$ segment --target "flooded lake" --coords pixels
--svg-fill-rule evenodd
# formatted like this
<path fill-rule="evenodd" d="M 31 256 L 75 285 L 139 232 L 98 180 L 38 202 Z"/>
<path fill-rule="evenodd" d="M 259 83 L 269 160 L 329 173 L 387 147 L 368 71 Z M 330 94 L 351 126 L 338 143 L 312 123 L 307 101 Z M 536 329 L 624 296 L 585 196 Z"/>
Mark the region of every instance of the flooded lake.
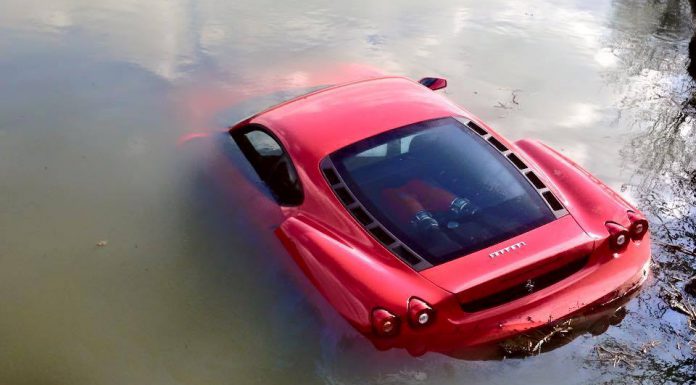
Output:
<path fill-rule="evenodd" d="M 696 214 L 695 85 L 687 69 L 693 26 L 689 2 L 676 0 L 612 1 L 439 1 L 347 2 L 331 5 L 317 1 L 124 0 L 82 1 L 3 0 L 0 11 L 0 383 L 17 385 L 168 384 L 501 384 L 696 383 L 696 333 L 675 303 L 690 303 L 683 282 L 696 272 Z M 212 190 L 200 171 L 210 162 L 205 151 L 183 151 L 178 139 L 192 132 L 217 130 L 306 89 L 368 75 L 374 70 L 411 77 L 440 76 L 450 81 L 445 93 L 510 139 L 537 138 L 563 152 L 635 203 L 651 218 L 655 275 L 628 305 L 625 320 L 599 336 L 583 335 L 557 349 L 522 359 L 467 361 L 433 353 L 416 358 L 397 350 L 380 352 L 311 295 L 284 266 L 271 237 L 248 230 L 251 219 L 239 214 L 244 203 Z"/>

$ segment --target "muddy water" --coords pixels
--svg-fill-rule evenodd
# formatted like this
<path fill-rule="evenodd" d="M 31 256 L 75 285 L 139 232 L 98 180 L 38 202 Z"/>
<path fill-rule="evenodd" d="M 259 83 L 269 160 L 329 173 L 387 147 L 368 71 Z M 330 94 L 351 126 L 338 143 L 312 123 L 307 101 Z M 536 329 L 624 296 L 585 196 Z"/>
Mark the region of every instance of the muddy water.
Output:
<path fill-rule="evenodd" d="M 694 181 L 693 82 L 685 71 L 692 26 L 687 1 L 442 1 L 437 6 L 418 1 L 345 3 L 244 1 L 67 1 L 5 0 L 0 11 L 0 384 L 250 384 L 254 383 L 401 384 L 523 383 L 537 384 L 621 382 L 672 383 L 694 382 L 696 369 L 686 317 L 666 305 L 665 289 L 694 273 Z M 463 361 L 432 353 L 415 359 L 400 351 L 378 352 L 309 296 L 279 262 L 270 240 L 248 229 L 250 219 L 237 214 L 244 203 L 210 190 L 199 170 L 209 163 L 204 150 L 181 155 L 178 138 L 191 132 L 214 130 L 303 89 L 368 74 L 374 68 L 415 78 L 435 74 L 449 79 L 447 94 L 511 138 L 535 137 L 563 151 L 645 209 L 655 228 L 656 279 L 629 305 L 625 321 L 597 337 L 585 335 L 556 350 L 522 360 Z M 597 346 L 639 352 L 630 364 L 597 359 Z"/>

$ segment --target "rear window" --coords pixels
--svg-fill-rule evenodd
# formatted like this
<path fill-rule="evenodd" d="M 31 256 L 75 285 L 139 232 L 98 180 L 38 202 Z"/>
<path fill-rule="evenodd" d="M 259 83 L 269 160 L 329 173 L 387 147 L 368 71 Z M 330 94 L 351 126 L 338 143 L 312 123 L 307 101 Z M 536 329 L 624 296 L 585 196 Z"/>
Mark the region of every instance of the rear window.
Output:
<path fill-rule="evenodd" d="M 511 238 L 554 220 L 555 216 L 534 188 L 507 159 L 483 139 L 453 117 L 422 122 L 393 130 L 361 141 L 338 151 L 330 156 L 332 163 L 349 188 L 371 214 L 404 243 L 434 266 Z"/>

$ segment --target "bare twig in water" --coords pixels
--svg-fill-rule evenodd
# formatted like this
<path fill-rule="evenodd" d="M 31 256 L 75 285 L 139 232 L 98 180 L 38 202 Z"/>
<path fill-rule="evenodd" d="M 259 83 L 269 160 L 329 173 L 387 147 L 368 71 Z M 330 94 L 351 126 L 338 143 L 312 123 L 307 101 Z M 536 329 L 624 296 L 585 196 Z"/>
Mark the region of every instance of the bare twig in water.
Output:
<path fill-rule="evenodd" d="M 511 91 L 511 103 L 514 105 L 519 106 L 518 95 L 519 92 L 523 90 L 520 89 L 515 89 Z M 513 107 L 499 101 L 497 105 L 494 106 L 494 108 L 508 109 L 512 109 Z"/>
<path fill-rule="evenodd" d="M 652 349 L 660 344 L 662 342 L 656 340 L 652 340 L 642 345 L 640 349 L 634 350 L 627 346 L 614 343 L 610 345 L 598 345 L 594 348 L 597 354 L 597 360 L 602 362 L 609 363 L 614 367 L 616 367 L 623 364 L 631 368 L 635 368 L 636 364 Z"/>
<path fill-rule="evenodd" d="M 509 107 L 503 103 L 502 102 L 498 102 L 498 104 L 494 106 L 494 108 L 509 109 L 511 109 L 511 107 Z"/>
<path fill-rule="evenodd" d="M 499 345 L 507 355 L 514 356 L 527 356 L 535 354 L 541 354 L 543 346 L 553 340 L 566 337 L 573 331 L 572 323 L 572 319 L 555 325 L 549 329 L 539 330 L 535 331 L 530 334 L 522 334 Z"/>
<path fill-rule="evenodd" d="M 516 89 L 512 91 L 512 103 L 516 105 L 519 105 L 518 98 L 518 92 L 522 90 L 519 89 Z"/>
<path fill-rule="evenodd" d="M 658 340 L 651 340 L 651 341 L 644 343 L 639 350 L 642 354 L 646 354 L 651 350 L 662 343 Z"/>
<path fill-rule="evenodd" d="M 572 331 L 572 325 L 571 327 L 572 320 L 568 320 L 560 324 L 555 325 L 551 331 L 545 335 L 541 337 L 538 341 L 532 348 L 532 353 L 540 353 L 542 346 L 556 336 L 560 335 L 564 335 Z"/>
<path fill-rule="evenodd" d="M 684 296 L 674 285 L 670 283 L 670 289 L 664 289 L 668 303 L 672 309 L 685 315 L 689 318 L 691 322 L 696 321 L 696 309 L 689 299 L 684 297 Z"/>
<path fill-rule="evenodd" d="M 666 249 L 671 252 L 679 252 L 692 256 L 696 256 L 696 253 L 690 251 L 679 245 L 672 244 L 658 241 L 654 243 L 656 243 L 662 246 Z"/>
<path fill-rule="evenodd" d="M 669 283 L 670 288 L 663 288 L 664 297 L 671 309 L 687 316 L 688 318 L 688 327 L 692 332 L 696 333 L 696 308 L 689 298 L 687 298 L 671 283 Z"/>

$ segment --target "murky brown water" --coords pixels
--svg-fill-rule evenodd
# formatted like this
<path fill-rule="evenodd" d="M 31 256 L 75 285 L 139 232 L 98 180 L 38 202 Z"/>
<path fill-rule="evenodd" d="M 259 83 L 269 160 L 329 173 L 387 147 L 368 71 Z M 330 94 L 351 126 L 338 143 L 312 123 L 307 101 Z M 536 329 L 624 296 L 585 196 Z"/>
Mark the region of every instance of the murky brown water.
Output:
<path fill-rule="evenodd" d="M 694 86 L 685 69 L 692 30 L 687 1 L 444 1 L 356 2 L 330 5 L 317 1 L 117 1 L 5 0 L 0 6 L 0 383 L 5 384 L 380 384 L 537 384 L 623 382 L 696 383 L 696 364 L 686 317 L 668 308 L 661 294 L 672 278 L 694 274 L 694 186 Z M 241 204 L 209 191 L 197 175 L 205 154 L 180 156 L 179 135 L 202 128 L 220 127 L 290 95 L 269 90 L 313 86 L 314 75 L 350 62 L 416 78 L 432 74 L 449 78 L 447 94 L 511 138 L 536 137 L 563 151 L 643 207 L 652 218 L 656 240 L 657 278 L 630 304 L 627 319 L 601 336 L 584 336 L 559 349 L 522 360 L 472 362 L 431 354 L 415 359 L 400 351 L 378 352 L 330 312 L 317 307 L 278 264 L 267 239 L 247 230 L 246 219 L 234 214 Z M 654 339 L 662 342 L 630 365 L 596 360 L 595 346 L 610 344 L 638 349 Z"/>

